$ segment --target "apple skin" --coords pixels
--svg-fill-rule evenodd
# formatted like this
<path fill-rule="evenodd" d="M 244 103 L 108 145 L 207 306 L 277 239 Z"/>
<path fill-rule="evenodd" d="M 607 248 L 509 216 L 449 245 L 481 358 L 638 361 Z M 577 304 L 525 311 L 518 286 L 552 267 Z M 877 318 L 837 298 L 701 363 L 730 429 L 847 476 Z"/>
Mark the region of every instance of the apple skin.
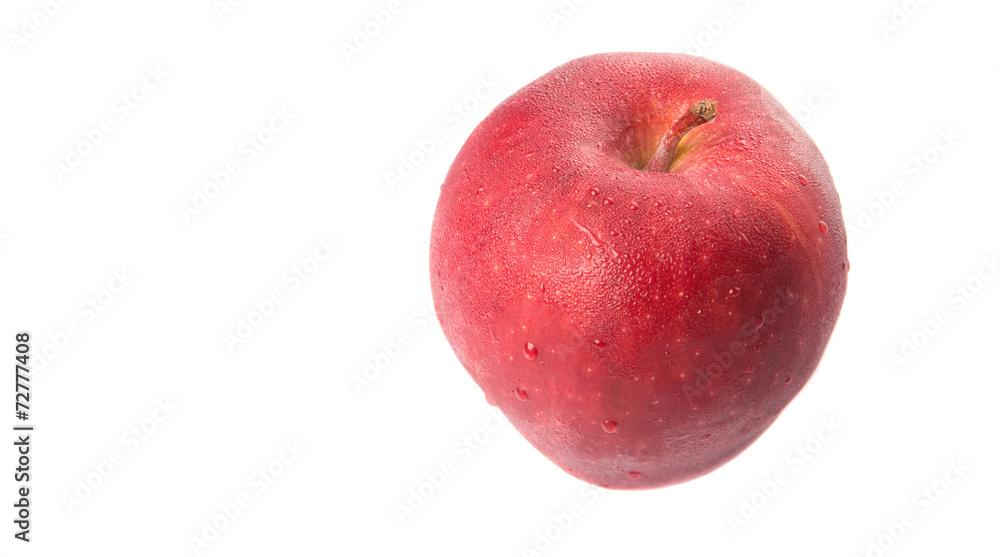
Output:
<path fill-rule="evenodd" d="M 575 59 L 549 72 L 503 101 L 473 132 L 453 162 L 442 187 L 432 229 L 430 266 L 434 305 L 446 337 L 468 373 L 525 438 L 559 467 L 590 484 L 615 489 L 655 488 L 683 482 L 708 473 L 735 457 L 760 436 L 805 384 L 817 366 L 840 313 L 849 268 L 841 206 L 827 164 L 814 142 L 774 97 L 748 76 L 711 60 L 678 54 L 610 53 Z M 671 126 L 702 98 L 716 101 L 719 116 L 685 135 L 669 172 L 642 170 Z"/>

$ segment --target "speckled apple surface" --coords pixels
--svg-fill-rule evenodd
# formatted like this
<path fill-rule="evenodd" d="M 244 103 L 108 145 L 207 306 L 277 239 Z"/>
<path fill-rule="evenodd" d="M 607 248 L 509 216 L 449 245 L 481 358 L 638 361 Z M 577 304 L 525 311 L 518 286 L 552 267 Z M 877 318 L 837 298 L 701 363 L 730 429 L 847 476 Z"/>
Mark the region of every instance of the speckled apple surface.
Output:
<path fill-rule="evenodd" d="M 745 74 L 710 60 L 677 54 L 615 53 L 578 58 L 544 75 L 503 101 L 473 132 L 454 161 L 443 184 L 432 228 L 430 267 L 435 308 L 446 337 L 468 373 L 525 438 L 554 463 L 580 479 L 609 489 L 659 488 L 698 477 L 734 458 L 767 429 L 815 371 L 838 317 L 845 293 L 848 267 L 845 230 L 839 199 L 826 163 L 815 143 L 775 98 Z M 702 98 L 716 101 L 718 116 L 685 135 L 668 171 L 642 171 L 670 126 Z"/>

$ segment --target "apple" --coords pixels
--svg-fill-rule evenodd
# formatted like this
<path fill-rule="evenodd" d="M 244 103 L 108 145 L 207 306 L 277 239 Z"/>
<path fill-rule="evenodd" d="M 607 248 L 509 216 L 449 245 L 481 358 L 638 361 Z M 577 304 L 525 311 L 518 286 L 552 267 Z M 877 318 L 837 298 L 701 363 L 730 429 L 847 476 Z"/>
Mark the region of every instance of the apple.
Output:
<path fill-rule="evenodd" d="M 686 481 L 710 472 L 738 455 L 767 429 L 813 374 L 832 332 L 845 294 L 848 266 L 845 229 L 839 198 L 823 156 L 803 129 L 764 87 L 736 70 L 704 58 L 662 53 L 609 53 L 575 59 L 547 73 L 506 99 L 474 130 L 452 164 L 443 184 L 432 227 L 430 266 L 434 305 L 444 333 L 459 360 L 488 398 L 533 446 L 566 472 L 594 485 L 617 489 L 655 488 Z"/>

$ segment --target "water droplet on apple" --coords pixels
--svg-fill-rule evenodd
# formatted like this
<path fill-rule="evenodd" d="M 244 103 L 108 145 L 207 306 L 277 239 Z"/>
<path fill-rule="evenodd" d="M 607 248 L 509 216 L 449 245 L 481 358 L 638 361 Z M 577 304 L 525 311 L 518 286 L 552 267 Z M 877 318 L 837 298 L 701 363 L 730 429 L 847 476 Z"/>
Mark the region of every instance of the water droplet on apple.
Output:
<path fill-rule="evenodd" d="M 791 377 L 787 377 L 785 382 L 786 384 L 791 382 Z"/>
<path fill-rule="evenodd" d="M 628 473 L 628 477 L 631 479 L 638 479 L 641 477 L 641 473 L 636 471 L 634 471 Z"/>
<path fill-rule="evenodd" d="M 759 344 L 758 346 L 754 346 L 753 350 L 755 353 L 759 353 L 760 351 L 760 349 Z"/>
<path fill-rule="evenodd" d="M 594 340 L 594 344 L 598 347 L 604 347 L 606 346 L 606 342 L 602 340 L 596 339 L 598 340 Z"/>
<path fill-rule="evenodd" d="M 484 188 L 486 187 L 482 186 L 478 188 L 475 193 L 476 193 L 477 195 L 481 193 L 486 189 Z"/>
<path fill-rule="evenodd" d="M 753 372 L 755 368 L 754 367 L 753 365 L 749 365 L 747 368 L 748 373 L 749 372 Z"/>
<path fill-rule="evenodd" d="M 630 205 L 630 209 L 632 210 L 636 210 L 640 207 L 639 206 L 636 202 L 632 202 Z"/>
<path fill-rule="evenodd" d="M 519 387 L 515 388 L 515 395 L 518 400 L 523 401 L 527 401 L 528 399 L 528 395 L 526 391 Z"/>
<path fill-rule="evenodd" d="M 592 196 L 596 196 L 600 193 L 598 189 L 596 188 L 594 188 L 590 190 L 590 192 Z"/>
<path fill-rule="evenodd" d="M 611 420 L 607 420 L 603 422 L 602 427 L 606 433 L 615 433 L 618 428 L 617 422 Z"/>
<path fill-rule="evenodd" d="M 828 225 L 823 220 L 819 220 L 819 228 L 820 232 L 824 234 L 828 232 Z"/>
<path fill-rule="evenodd" d="M 735 297 L 739 296 L 742 290 L 738 287 L 734 287 L 730 289 L 729 294 L 730 296 Z"/>
<path fill-rule="evenodd" d="M 763 316 L 757 316 L 754 322 L 755 328 L 760 329 L 763 325 L 764 324 L 764 320 Z"/>
<path fill-rule="evenodd" d="M 609 197 L 607 198 L 605 198 L 603 202 L 604 205 L 609 205 L 613 203 L 613 200 Z"/>
<path fill-rule="evenodd" d="M 750 243 L 749 240 L 746 235 L 742 232 L 739 233 L 740 237 L 740 240 L 742 245 L 746 247 L 750 247 Z"/>
<path fill-rule="evenodd" d="M 698 439 L 703 441 L 709 439 L 711 436 L 711 434 L 705 434 Z"/>
<path fill-rule="evenodd" d="M 659 207 L 663 204 L 658 200 L 654 202 L 654 206 L 657 207 Z"/>
<path fill-rule="evenodd" d="M 530 342 L 526 342 L 523 348 L 523 353 L 525 358 L 529 360 L 536 360 L 538 353 L 537 347 Z"/>
<path fill-rule="evenodd" d="M 806 177 L 803 175 L 799 175 L 799 180 L 801 184 L 801 185 L 806 186 L 808 183 Z"/>
<path fill-rule="evenodd" d="M 571 222 L 576 225 L 579 230 L 587 235 L 591 242 L 593 246 L 598 247 L 604 245 L 593 233 L 590 229 L 578 223 L 575 219 L 571 219 Z M 588 254 L 589 259 L 590 254 Z"/>
<path fill-rule="evenodd" d="M 684 206 L 685 208 L 689 208 L 693 207 L 693 204 L 690 202 L 686 202 Z"/>

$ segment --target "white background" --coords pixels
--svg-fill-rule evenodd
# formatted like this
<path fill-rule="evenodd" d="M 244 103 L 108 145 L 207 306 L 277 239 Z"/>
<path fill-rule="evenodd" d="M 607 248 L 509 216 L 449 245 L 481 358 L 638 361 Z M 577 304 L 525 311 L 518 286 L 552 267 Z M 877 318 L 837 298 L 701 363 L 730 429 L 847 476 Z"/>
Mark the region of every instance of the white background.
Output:
<path fill-rule="evenodd" d="M 358 35 L 389 2 L 248 1 L 223 14 L 212 0 L 161 2 L 98 1 L 61 3 L 50 18 L 35 0 L 6 0 L 0 10 L 0 287 L 3 337 L 0 350 L 13 356 L 15 331 L 32 331 L 32 543 L 13 540 L 14 446 L 1 453 L 5 554 L 30 555 L 522 555 L 527 547 L 543 555 L 863 555 L 907 511 L 913 524 L 882 540 L 886 555 L 978 555 L 995 545 L 998 451 L 996 440 L 1000 287 L 981 262 L 1000 253 L 997 179 L 998 6 L 994 2 L 897 0 L 821 2 L 779 0 L 526 2 L 406 1 L 368 42 Z M 494 105 L 541 74 L 577 56 L 608 51 L 684 51 L 689 49 L 738 69 L 759 81 L 796 115 L 827 157 L 851 227 L 849 289 L 841 317 L 817 374 L 766 434 L 742 455 L 709 476 L 675 487 L 637 493 L 590 489 L 549 462 L 505 423 L 493 421 L 483 396 L 452 353 L 430 312 L 427 242 L 439 187 L 464 138 Z M 444 141 L 393 192 L 384 178 L 438 127 Z M 229 347 L 224 339 L 275 289 L 285 297 L 244 343 Z M 231 160 L 242 170 L 193 217 L 181 214 Z M 92 149 L 80 145 L 106 118 L 112 127 Z M 324 262 L 310 261 L 321 240 L 338 245 Z M 269 142 L 252 160 L 244 142 L 257 134 Z M 438 487 L 420 486 L 442 468 L 455 471 Z M 761 508 L 734 529 L 744 499 Z M 832 438 L 814 439 L 826 419 L 840 425 Z M 477 83 L 493 79 L 496 90 L 475 100 Z M 282 278 L 304 265 L 311 272 L 298 284 Z M 788 475 L 786 484 L 761 492 L 777 471 Z M 788 458 L 799 446 L 813 451 L 807 463 Z M 14 426 L 12 380 L 3 391 Z M 384 366 L 360 384 L 367 361 Z M 463 101 L 471 107 L 465 119 L 448 110 Z M 271 117 L 276 109 L 294 115 L 287 126 Z M 210 539 L 200 553 L 191 549 L 194 536 Z M 960 477 L 946 473 L 950 464 L 969 468 Z M 921 345 L 902 356 L 905 338 Z M 344 44 L 364 46 L 346 56 Z M 563 517 L 576 504 L 583 515 Z"/>

